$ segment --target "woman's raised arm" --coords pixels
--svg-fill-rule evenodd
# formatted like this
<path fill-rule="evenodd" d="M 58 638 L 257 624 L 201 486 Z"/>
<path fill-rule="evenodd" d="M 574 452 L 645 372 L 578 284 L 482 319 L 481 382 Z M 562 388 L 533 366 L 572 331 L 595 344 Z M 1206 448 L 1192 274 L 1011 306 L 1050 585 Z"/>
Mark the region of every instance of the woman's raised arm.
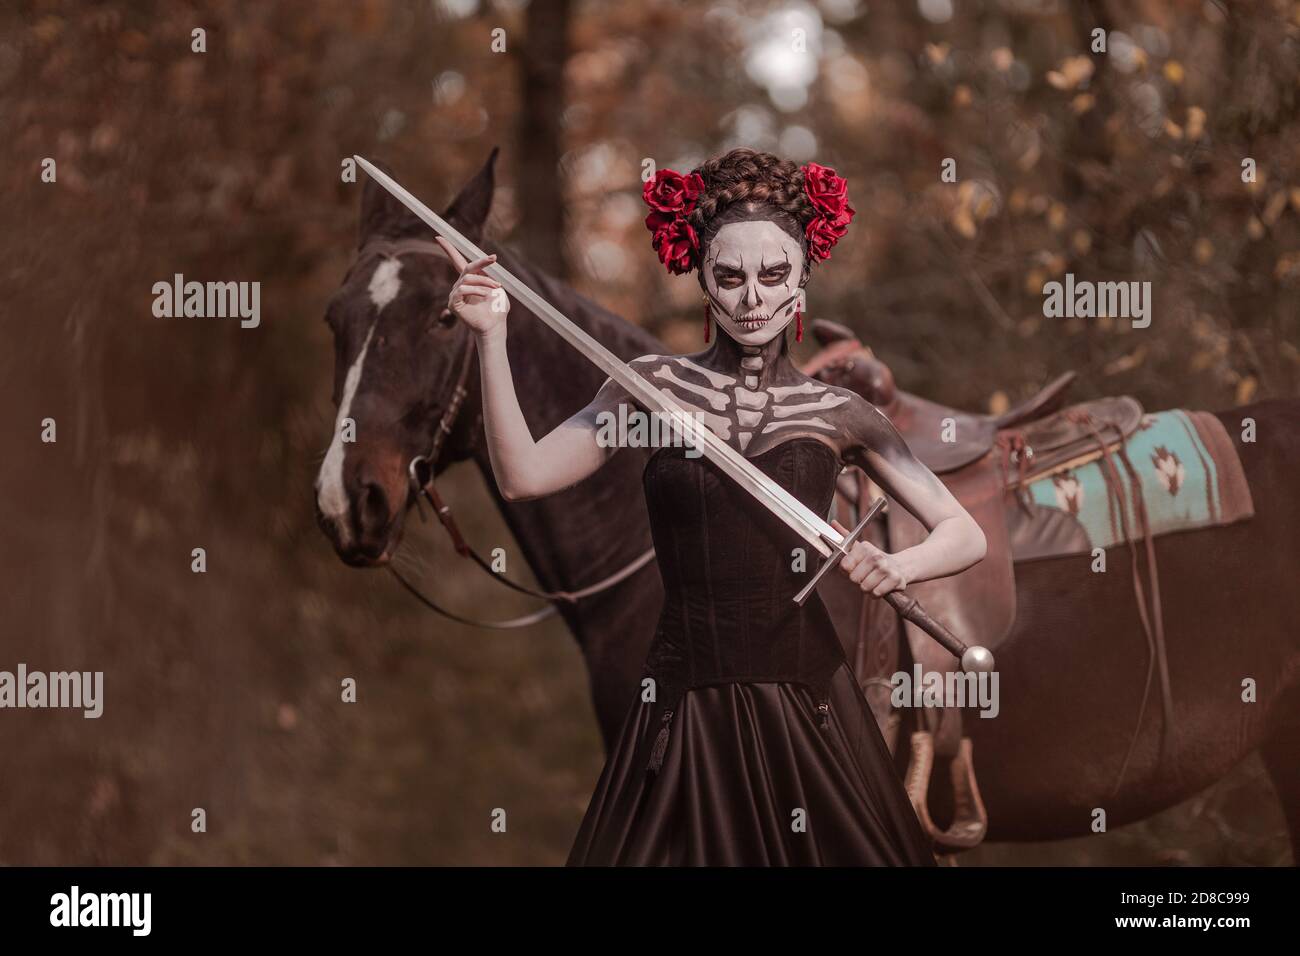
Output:
<path fill-rule="evenodd" d="M 603 447 L 598 440 L 600 412 L 617 409 L 619 402 L 627 400 L 624 391 L 610 380 L 603 385 L 591 403 L 539 440 L 534 439 L 525 419 L 516 394 L 506 346 L 509 299 L 501 285 L 482 271 L 496 259 L 494 255 L 469 263 L 448 242 L 437 239 L 460 274 L 449 296 L 449 307 L 475 334 L 481 376 L 484 425 L 491 462 L 499 491 L 508 500 L 520 500 L 544 496 L 567 488 L 592 474 L 614 454 L 616 446 Z"/>

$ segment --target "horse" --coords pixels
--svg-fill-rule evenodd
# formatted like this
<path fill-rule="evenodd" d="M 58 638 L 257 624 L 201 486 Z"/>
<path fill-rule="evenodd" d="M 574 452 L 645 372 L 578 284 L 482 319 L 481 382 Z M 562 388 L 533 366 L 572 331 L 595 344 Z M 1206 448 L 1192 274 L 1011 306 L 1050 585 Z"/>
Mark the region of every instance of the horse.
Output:
<path fill-rule="evenodd" d="M 992 841 L 1039 841 L 1087 835 L 1104 808 L 1108 826 L 1137 821 L 1180 802 L 1217 781 L 1249 754 L 1259 751 L 1283 806 L 1295 858 L 1300 861 L 1300 768 L 1292 757 L 1300 732 L 1300 591 L 1293 583 L 1300 560 L 1300 501 L 1293 492 L 1300 467 L 1300 402 L 1267 401 L 1219 413 L 1230 434 L 1253 417 L 1260 440 L 1239 447 L 1257 511 L 1253 521 L 1156 538 L 1155 545 L 1165 603 L 1165 630 L 1171 637 L 1169 671 L 1177 707 L 1163 759 L 1159 718 L 1132 728 L 1147 662 L 1133 594 L 1122 575 L 1082 575 L 1064 558 L 1016 566 L 1017 616 L 996 657 L 1005 700 L 998 720 L 968 720 Z M 368 181 L 363 190 L 358 255 L 325 312 L 335 339 L 335 434 L 316 481 L 317 518 L 342 561 L 357 567 L 385 567 L 401 542 L 404 522 L 420 491 L 407 466 L 436 447 L 433 477 L 455 462 L 474 461 L 539 583 L 549 591 L 575 591 L 632 565 L 651 543 L 640 483 L 648 451 L 629 447 L 576 487 L 537 501 L 509 502 L 497 491 L 485 445 L 471 335 L 445 308 L 455 275 L 425 225 L 379 187 Z M 583 654 L 599 726 L 608 747 L 633 702 L 664 594 L 652 563 L 589 599 L 556 603 Z M 533 434 L 544 434 L 588 402 L 605 377 L 517 303 L 511 312 L 509 346 L 517 393 Z M 492 242 L 485 244 L 499 261 L 622 359 L 665 351 L 657 340 Z M 495 151 L 446 209 L 445 218 L 478 243 L 494 192 Z M 853 587 L 836 574 L 822 589 L 842 640 L 848 644 L 857 633 L 859 604 L 844 597 Z M 1243 703 L 1242 681 L 1258 682 L 1258 703 Z M 1119 789 L 1112 786 L 1132 743 L 1132 752 Z M 356 430 L 353 442 L 339 440 L 347 425 Z"/>
<path fill-rule="evenodd" d="M 645 449 L 624 449 L 591 478 L 566 491 L 537 500 L 507 502 L 497 489 L 483 433 L 478 377 L 471 332 L 445 310 L 455 273 L 425 225 L 380 187 L 368 179 L 364 186 L 357 258 L 325 310 L 335 341 L 334 401 L 337 411 L 335 433 L 316 479 L 316 518 L 342 560 L 353 567 L 386 567 L 400 544 L 406 517 L 417 499 L 407 468 L 412 459 L 428 454 L 441 427 L 445 437 L 430 470 L 434 478 L 455 462 L 473 461 L 540 585 L 548 591 L 577 591 L 624 568 L 653 546 L 639 478 L 649 456 Z M 577 602 L 558 602 L 559 611 L 582 651 L 603 743 L 609 747 L 638 685 L 664 591 L 652 561 L 620 584 Z M 508 347 L 523 412 L 534 434 L 545 434 L 587 403 L 605 379 L 595 366 L 575 360 L 571 348 L 520 306 L 512 308 Z M 487 242 L 502 263 L 620 357 L 628 360 L 663 349 L 653 337 L 534 269 L 506 250 Z M 445 219 L 478 243 L 494 192 L 495 151 L 447 209 Z M 466 399 L 450 424 L 447 415 L 457 381 Z M 340 441 L 345 419 L 355 423 L 355 442 Z"/>

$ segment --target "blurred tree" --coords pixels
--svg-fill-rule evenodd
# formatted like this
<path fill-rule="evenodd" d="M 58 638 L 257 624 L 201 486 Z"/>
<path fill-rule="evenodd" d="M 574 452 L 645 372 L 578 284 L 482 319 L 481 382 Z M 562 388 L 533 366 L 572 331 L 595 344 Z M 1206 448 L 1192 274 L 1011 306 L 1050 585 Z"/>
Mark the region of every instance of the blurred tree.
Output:
<path fill-rule="evenodd" d="M 566 105 L 565 71 L 569 56 L 570 0 L 551 0 L 529 3 L 526 14 L 526 34 L 522 42 L 514 45 L 519 64 L 520 102 L 514 170 L 522 225 L 520 244 L 533 261 L 551 273 L 563 278 L 569 275 L 565 241 L 567 220 L 562 164 L 562 123 Z"/>

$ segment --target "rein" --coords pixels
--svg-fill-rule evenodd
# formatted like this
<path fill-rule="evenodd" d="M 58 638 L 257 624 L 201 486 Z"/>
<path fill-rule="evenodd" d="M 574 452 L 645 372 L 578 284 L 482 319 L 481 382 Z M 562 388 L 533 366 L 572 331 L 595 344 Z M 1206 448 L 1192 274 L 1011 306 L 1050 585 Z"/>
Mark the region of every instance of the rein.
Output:
<path fill-rule="evenodd" d="M 436 489 L 434 477 L 444 444 L 454 428 L 468 394 L 468 382 L 475 352 L 472 335 L 468 335 L 460 361 L 454 390 L 445 412 L 441 415 L 428 452 L 412 458 L 408 465 L 408 476 L 417 509 L 422 521 L 426 519 L 420 503 L 421 497 L 427 501 L 450 538 L 457 554 L 472 561 L 494 580 L 517 592 L 553 603 L 531 613 L 500 621 L 487 621 L 468 618 L 448 610 L 422 592 L 389 563 L 387 569 L 403 588 L 424 606 L 445 618 L 465 625 L 493 629 L 513 629 L 529 626 L 557 614 L 559 602 L 572 604 L 615 587 L 651 562 L 655 554 L 653 546 L 613 573 L 586 587 L 573 591 L 543 591 L 518 583 L 493 570 L 490 563 L 470 545 L 458 526 L 451 508 Z M 370 244 L 362 249 L 361 255 L 381 254 L 395 256 L 404 253 L 418 253 L 443 256 L 442 248 L 425 240 L 408 239 Z"/>

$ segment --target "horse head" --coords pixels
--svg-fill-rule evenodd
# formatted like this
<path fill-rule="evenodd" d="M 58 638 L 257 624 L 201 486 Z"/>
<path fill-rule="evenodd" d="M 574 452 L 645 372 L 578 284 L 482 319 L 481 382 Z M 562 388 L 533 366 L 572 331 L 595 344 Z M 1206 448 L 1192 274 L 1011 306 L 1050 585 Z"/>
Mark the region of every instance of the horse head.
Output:
<path fill-rule="evenodd" d="M 454 394 L 473 356 L 471 334 L 447 309 L 447 298 L 457 275 L 427 226 L 374 182 L 367 181 L 363 189 L 360 232 L 356 258 L 325 311 L 335 344 L 334 400 L 337 411 L 334 433 L 315 482 L 317 519 L 341 559 L 353 566 L 372 567 L 386 565 L 400 543 L 405 516 L 415 496 L 411 474 L 416 464 L 439 470 L 472 454 L 477 416 L 463 409 L 455 415 Z M 494 192 L 495 151 L 449 206 L 443 216 L 473 241 L 480 240 Z M 446 432 L 438 441 L 436 461 L 426 462 L 441 427 Z"/>

